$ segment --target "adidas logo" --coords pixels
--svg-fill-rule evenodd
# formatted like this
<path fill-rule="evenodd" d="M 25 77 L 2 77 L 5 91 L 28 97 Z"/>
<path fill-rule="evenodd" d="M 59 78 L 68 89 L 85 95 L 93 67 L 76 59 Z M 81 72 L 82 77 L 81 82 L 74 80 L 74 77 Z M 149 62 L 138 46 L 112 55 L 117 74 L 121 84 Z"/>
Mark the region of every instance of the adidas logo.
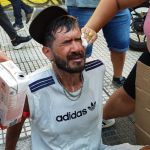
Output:
<path fill-rule="evenodd" d="M 87 114 L 88 112 L 88 110 L 93 111 L 94 110 L 96 106 L 96 102 L 92 103 L 94 102 L 91 102 L 91 106 L 86 107 L 89 109 L 84 109 L 77 111 L 75 110 L 73 113 L 69 112 L 68 112 L 64 115 L 60 115 L 56 116 L 56 121 L 59 122 L 66 121 L 78 118 L 83 116 Z"/>
<path fill-rule="evenodd" d="M 89 110 L 92 111 L 94 110 L 96 106 L 96 102 L 92 103 L 91 101 L 91 106 L 88 107 Z"/>
<path fill-rule="evenodd" d="M 58 122 L 72 120 L 70 119 L 75 119 L 82 116 L 87 114 L 87 110 L 85 109 L 78 111 L 74 111 L 73 113 L 69 112 L 66 113 L 68 114 L 62 115 L 58 115 L 56 118 L 56 119 Z"/>

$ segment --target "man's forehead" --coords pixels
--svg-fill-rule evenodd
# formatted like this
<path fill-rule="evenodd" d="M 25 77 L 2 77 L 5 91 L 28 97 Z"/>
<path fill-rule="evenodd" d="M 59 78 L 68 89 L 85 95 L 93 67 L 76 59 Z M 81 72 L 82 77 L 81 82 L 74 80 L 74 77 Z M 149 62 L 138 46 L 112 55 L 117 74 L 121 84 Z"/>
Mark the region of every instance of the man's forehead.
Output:
<path fill-rule="evenodd" d="M 60 28 L 56 31 L 55 35 L 62 35 L 66 36 L 64 35 L 69 35 L 74 33 L 79 34 L 81 33 L 81 31 L 79 27 L 76 27 L 69 30 L 65 27 L 61 28 Z"/>
<path fill-rule="evenodd" d="M 81 38 L 81 34 L 80 30 L 77 32 L 73 31 L 65 32 L 66 31 L 59 32 L 55 34 L 55 38 L 54 42 L 58 44 L 58 43 L 61 44 L 67 41 L 73 41 L 77 39 Z"/>

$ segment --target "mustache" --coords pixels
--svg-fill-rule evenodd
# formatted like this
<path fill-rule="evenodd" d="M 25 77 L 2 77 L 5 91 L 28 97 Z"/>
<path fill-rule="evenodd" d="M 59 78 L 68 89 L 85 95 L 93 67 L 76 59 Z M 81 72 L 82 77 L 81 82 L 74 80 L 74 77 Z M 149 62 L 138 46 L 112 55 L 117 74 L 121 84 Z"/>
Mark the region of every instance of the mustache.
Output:
<path fill-rule="evenodd" d="M 71 52 L 67 57 L 68 60 L 80 58 L 84 58 L 85 57 L 85 53 L 82 51 L 78 52 Z"/>

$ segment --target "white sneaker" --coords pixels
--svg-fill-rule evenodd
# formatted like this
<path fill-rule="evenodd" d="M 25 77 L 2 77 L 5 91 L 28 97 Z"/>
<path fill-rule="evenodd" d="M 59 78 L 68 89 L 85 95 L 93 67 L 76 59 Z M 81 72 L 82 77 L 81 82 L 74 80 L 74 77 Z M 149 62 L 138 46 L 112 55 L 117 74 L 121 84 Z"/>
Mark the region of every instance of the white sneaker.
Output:
<path fill-rule="evenodd" d="M 21 48 L 26 44 L 32 39 L 31 36 L 21 37 L 22 36 L 18 36 L 14 39 L 16 40 L 11 41 L 12 44 L 14 49 L 16 49 L 16 50 Z"/>
<path fill-rule="evenodd" d="M 103 118 L 102 124 L 102 128 L 107 128 L 113 126 L 115 123 L 115 119 L 111 119 L 105 120 Z"/>

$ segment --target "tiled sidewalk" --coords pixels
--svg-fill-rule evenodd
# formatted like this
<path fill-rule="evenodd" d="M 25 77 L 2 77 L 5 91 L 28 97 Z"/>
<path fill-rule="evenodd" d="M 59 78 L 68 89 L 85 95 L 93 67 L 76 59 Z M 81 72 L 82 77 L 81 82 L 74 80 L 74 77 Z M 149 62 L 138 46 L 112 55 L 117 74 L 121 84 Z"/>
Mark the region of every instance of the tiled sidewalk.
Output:
<path fill-rule="evenodd" d="M 7 54 L 7 56 L 11 58 L 24 72 L 29 73 L 34 71 L 39 68 L 46 65 L 48 61 L 44 56 L 41 51 L 41 45 L 40 45 L 33 40 L 23 48 L 18 50 L 13 50 L 10 40 L 2 28 L 0 26 L 0 49 Z M 135 145 L 134 129 L 132 116 L 123 118 L 116 119 L 115 125 L 107 129 L 103 129 L 103 134 L 102 134 L 104 142 L 104 143 L 109 144 L 117 144 L 125 142 L 129 142 Z M 117 88 L 113 86 L 111 82 L 112 78 L 112 65 L 110 59 L 108 48 L 107 49 L 106 43 L 101 32 L 100 31 L 98 40 L 95 42 L 92 57 L 94 58 L 98 58 L 102 60 L 106 66 L 106 72 L 104 80 L 104 90 L 103 94 L 104 98 L 104 101 L 108 99 L 108 96 L 112 94 L 116 89 Z M 25 123 L 21 136 L 17 150 L 29 150 L 31 145 L 30 137 L 31 131 L 30 126 L 30 122 L 28 119 Z M 142 53 L 128 50 L 126 60 L 124 68 L 124 73 L 123 71 L 124 76 L 127 76 L 133 66 L 140 55 Z M 0 150 L 4 150 L 4 144 L 5 140 L 6 130 L 0 130 Z M 25 35 L 29 34 L 28 31 L 28 27 L 29 26 L 25 25 L 25 30 L 19 32 L 17 33 L 21 35 Z M 25 140 L 21 140 L 24 139 L 25 137 Z M 9 15 L 11 14 L 10 12 Z"/>

